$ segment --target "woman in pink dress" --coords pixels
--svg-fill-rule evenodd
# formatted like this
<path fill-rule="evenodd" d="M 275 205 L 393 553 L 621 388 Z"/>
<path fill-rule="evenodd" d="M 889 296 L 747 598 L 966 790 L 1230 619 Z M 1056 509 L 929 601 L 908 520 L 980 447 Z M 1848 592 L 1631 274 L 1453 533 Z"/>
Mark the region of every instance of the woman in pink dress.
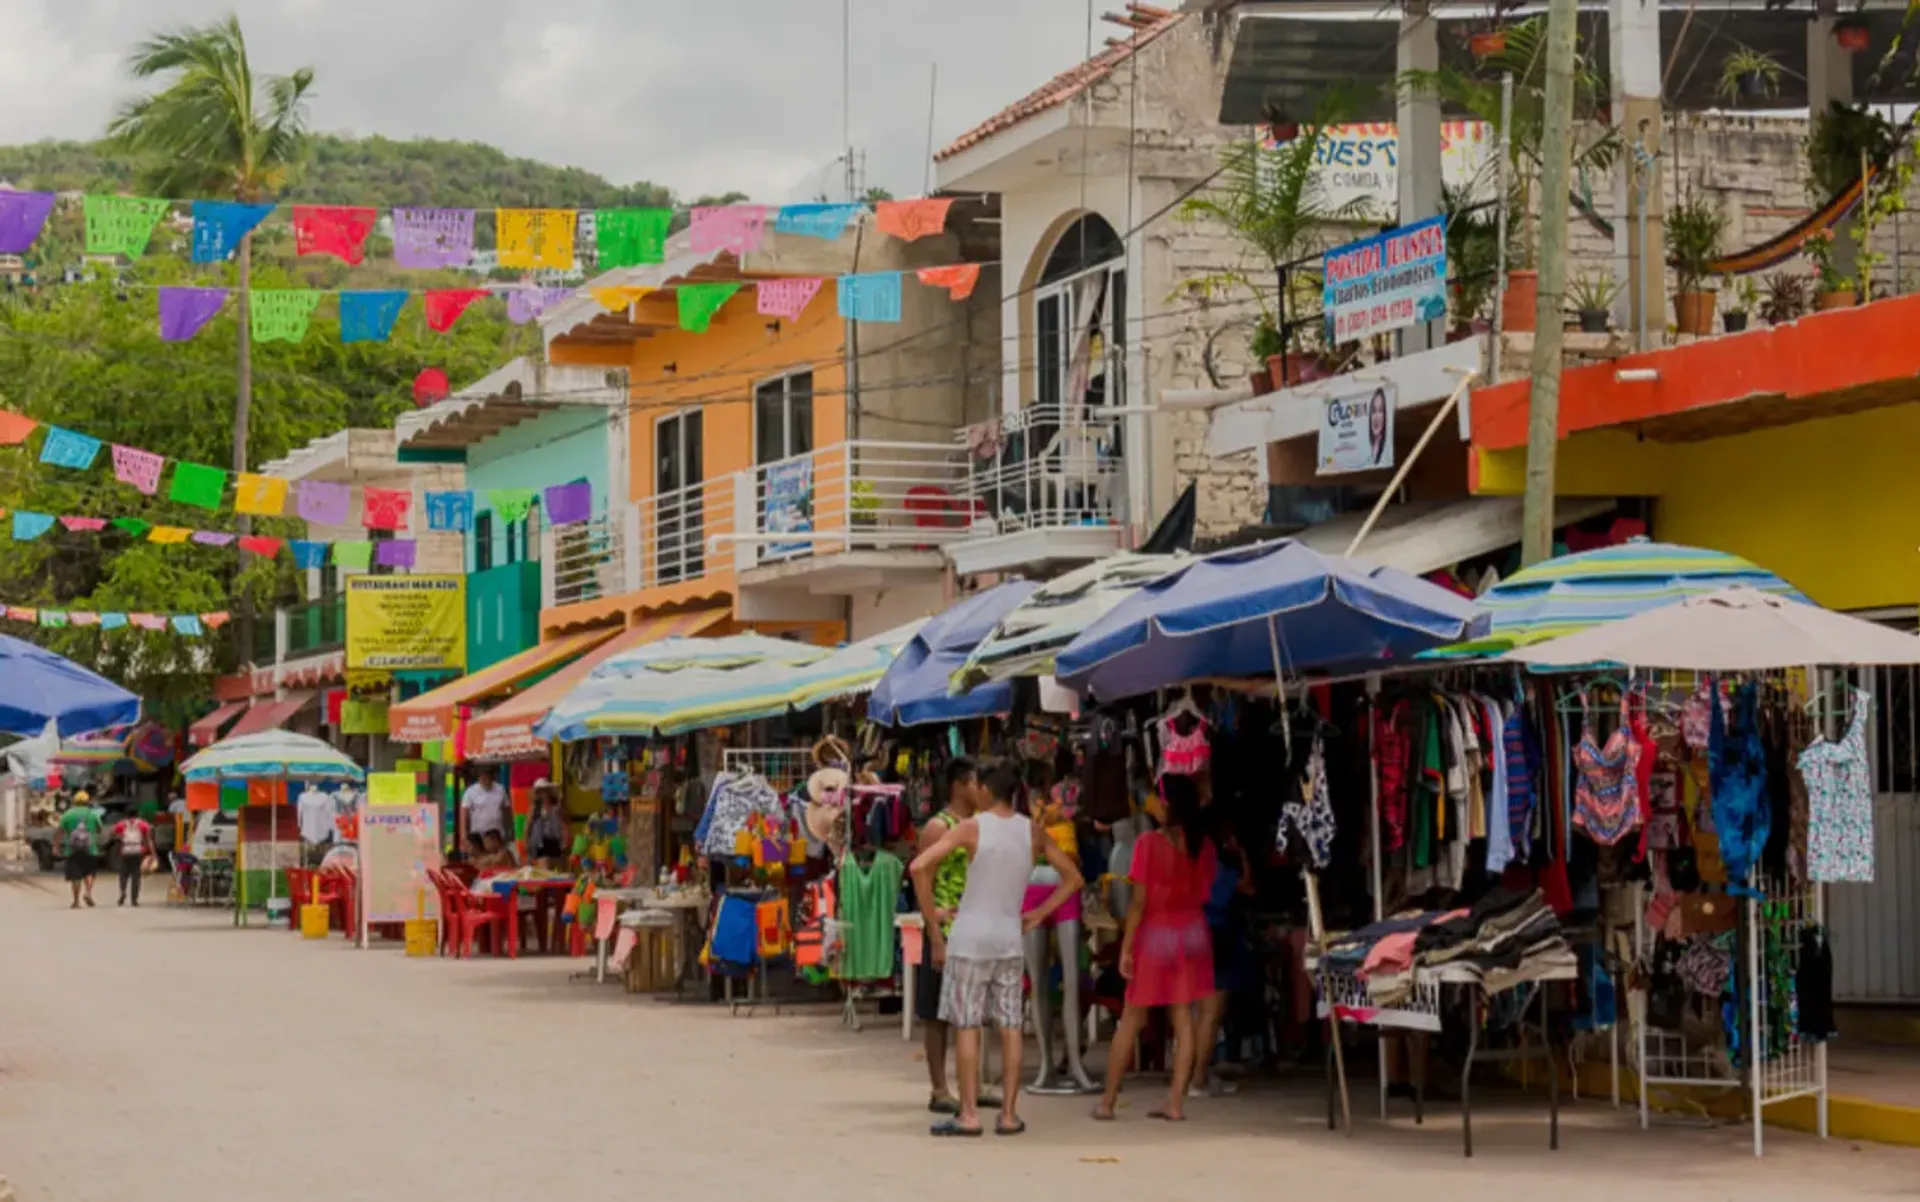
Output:
<path fill-rule="evenodd" d="M 1112 1121 L 1123 1075 L 1131 1065 L 1137 1040 L 1151 1008 L 1167 1006 L 1175 1040 L 1167 1101 L 1147 1117 L 1173 1122 L 1184 1121 L 1184 1101 L 1202 1052 L 1197 1048 L 1194 1004 L 1207 998 L 1215 989 L 1211 941 L 1204 908 L 1217 867 L 1216 848 L 1203 833 L 1203 813 L 1194 777 L 1168 775 L 1161 783 L 1167 806 L 1166 828 L 1139 837 L 1134 846 L 1129 876 L 1134 886 L 1121 949 L 1120 969 L 1127 982 L 1125 1005 L 1109 1054 L 1103 1099 L 1093 1114 L 1097 1120 Z"/>

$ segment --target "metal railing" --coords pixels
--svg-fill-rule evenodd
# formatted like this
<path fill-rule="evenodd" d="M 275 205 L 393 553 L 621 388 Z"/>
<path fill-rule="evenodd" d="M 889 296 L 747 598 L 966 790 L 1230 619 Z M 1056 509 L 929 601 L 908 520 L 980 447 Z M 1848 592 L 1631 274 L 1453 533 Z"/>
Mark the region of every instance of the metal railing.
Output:
<path fill-rule="evenodd" d="M 716 546 L 732 543 L 736 568 L 862 549 L 925 548 L 967 536 L 972 510 L 962 495 L 965 478 L 964 458 L 953 444 L 855 440 L 836 444 L 740 473 L 736 487 L 736 533 L 716 540 Z"/>
<path fill-rule="evenodd" d="M 546 529 L 541 536 L 552 544 L 542 550 L 543 578 L 551 595 L 543 599 L 546 605 L 566 605 L 618 594 L 623 589 L 630 546 L 622 530 L 625 507 L 616 507 L 611 513 L 599 515 L 586 522 Z"/>
<path fill-rule="evenodd" d="M 1051 405 L 1029 407 L 963 433 L 968 469 L 962 493 L 974 516 L 973 535 L 979 536 L 1036 529 L 1115 525 L 1123 512 L 1123 417 L 1096 405 Z"/>

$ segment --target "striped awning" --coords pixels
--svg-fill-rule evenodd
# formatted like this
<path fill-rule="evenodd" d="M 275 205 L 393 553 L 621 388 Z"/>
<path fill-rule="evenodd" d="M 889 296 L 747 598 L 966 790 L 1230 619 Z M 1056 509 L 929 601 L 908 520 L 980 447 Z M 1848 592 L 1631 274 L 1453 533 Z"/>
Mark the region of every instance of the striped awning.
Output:
<path fill-rule="evenodd" d="M 617 636 L 618 629 L 602 629 L 571 634 L 531 647 L 473 674 L 467 675 L 396 705 L 389 712 L 389 734 L 397 741 L 419 744 L 452 738 L 458 708 L 502 696 L 524 683 L 586 653 Z"/>
<path fill-rule="evenodd" d="M 255 703 L 227 734 L 228 740 L 279 729 L 299 712 L 315 701 L 316 694 L 312 692 L 291 692 L 285 699 L 276 701 L 264 700 Z"/>
<path fill-rule="evenodd" d="M 722 606 L 648 618 L 619 633 L 544 680 L 479 717 L 468 726 L 465 741 L 465 755 L 468 759 L 492 761 L 536 758 L 547 754 L 549 742 L 536 736 L 533 728 L 575 687 L 603 663 L 623 653 L 655 641 L 698 634 L 730 620 L 731 608 Z"/>
<path fill-rule="evenodd" d="M 223 705 L 192 723 L 188 730 L 189 744 L 198 747 L 209 746 L 218 740 L 225 729 L 248 708 L 249 703 L 243 700 Z"/>

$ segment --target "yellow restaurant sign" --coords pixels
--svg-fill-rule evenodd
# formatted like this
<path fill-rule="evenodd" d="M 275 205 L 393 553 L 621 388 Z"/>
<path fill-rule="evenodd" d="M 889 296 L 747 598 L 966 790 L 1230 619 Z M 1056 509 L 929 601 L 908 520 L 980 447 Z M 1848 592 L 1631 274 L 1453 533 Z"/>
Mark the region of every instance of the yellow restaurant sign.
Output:
<path fill-rule="evenodd" d="M 466 617 L 465 578 L 460 575 L 383 575 L 355 574 L 346 580 L 346 667 L 349 672 L 366 669 L 464 671 L 466 660 Z"/>

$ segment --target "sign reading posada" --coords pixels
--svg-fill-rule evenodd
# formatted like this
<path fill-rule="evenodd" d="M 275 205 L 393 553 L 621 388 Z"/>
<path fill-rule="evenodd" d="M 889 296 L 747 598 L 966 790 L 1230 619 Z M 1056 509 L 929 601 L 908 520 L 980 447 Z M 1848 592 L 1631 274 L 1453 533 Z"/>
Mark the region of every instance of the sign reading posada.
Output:
<path fill-rule="evenodd" d="M 356 574 L 346 579 L 346 666 L 349 671 L 367 669 L 464 671 L 466 660 L 466 616 L 465 577 L 458 575 L 382 575 Z"/>
<path fill-rule="evenodd" d="M 1340 344 L 1446 317 L 1446 281 L 1447 259 L 1444 218 L 1435 217 L 1331 250 L 1325 253 L 1323 305 L 1332 343 Z"/>

